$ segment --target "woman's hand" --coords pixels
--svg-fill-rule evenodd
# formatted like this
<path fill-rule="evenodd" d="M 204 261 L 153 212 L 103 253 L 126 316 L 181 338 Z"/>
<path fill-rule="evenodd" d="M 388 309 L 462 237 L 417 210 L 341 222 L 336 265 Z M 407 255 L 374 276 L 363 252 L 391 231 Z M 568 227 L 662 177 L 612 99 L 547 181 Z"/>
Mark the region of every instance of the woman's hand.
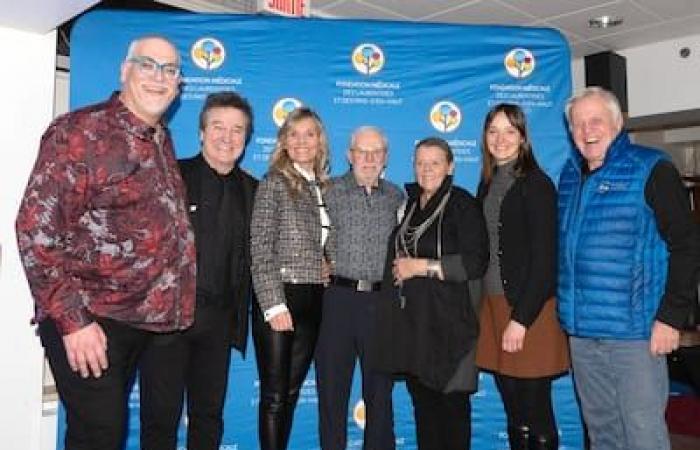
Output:
<path fill-rule="evenodd" d="M 323 282 L 324 286 L 327 287 L 330 283 L 330 278 L 333 272 L 333 267 L 331 263 L 326 259 L 324 258 L 322 261 L 321 271 L 321 275 Z"/>
<path fill-rule="evenodd" d="M 514 353 L 522 350 L 524 342 L 525 335 L 527 328 L 521 324 L 514 320 L 510 320 L 503 334 L 502 341 L 502 350 L 509 353 Z"/>
<path fill-rule="evenodd" d="M 293 323 L 291 315 L 289 311 L 284 311 L 277 314 L 270 318 L 268 322 L 273 330 L 278 332 L 289 331 L 294 331 Z"/>
<path fill-rule="evenodd" d="M 395 283 L 397 285 L 406 280 L 418 276 L 425 276 L 427 269 L 427 264 L 428 260 L 423 258 L 401 257 L 396 257 L 393 262 L 393 266 L 392 270 Z"/>

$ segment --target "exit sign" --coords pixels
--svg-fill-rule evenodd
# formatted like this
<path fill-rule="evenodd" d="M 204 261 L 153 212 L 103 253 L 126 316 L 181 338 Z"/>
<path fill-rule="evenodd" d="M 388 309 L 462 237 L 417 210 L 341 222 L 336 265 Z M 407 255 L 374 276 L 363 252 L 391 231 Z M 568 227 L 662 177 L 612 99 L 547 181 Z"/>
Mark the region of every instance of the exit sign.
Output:
<path fill-rule="evenodd" d="M 310 0 L 258 0 L 258 12 L 280 15 L 291 17 L 310 17 Z"/>

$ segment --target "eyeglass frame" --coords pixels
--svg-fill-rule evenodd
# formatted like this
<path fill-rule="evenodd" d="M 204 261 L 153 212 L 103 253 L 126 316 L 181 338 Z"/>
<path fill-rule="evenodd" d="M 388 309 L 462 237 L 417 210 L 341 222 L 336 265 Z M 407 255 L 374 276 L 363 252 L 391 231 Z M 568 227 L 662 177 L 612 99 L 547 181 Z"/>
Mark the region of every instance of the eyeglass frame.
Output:
<path fill-rule="evenodd" d="M 386 154 L 387 150 L 388 149 L 381 147 L 382 148 L 366 149 L 368 148 L 351 147 L 350 150 L 361 157 L 365 162 L 371 155 L 371 159 L 374 160 L 380 158 Z"/>
<path fill-rule="evenodd" d="M 164 78 L 170 80 L 178 80 L 182 73 L 180 65 L 173 63 L 159 63 L 151 57 L 143 55 L 138 56 L 133 56 L 127 59 L 127 62 L 135 64 L 141 74 L 155 77 L 159 71 Z M 153 69 L 144 66 L 144 63 L 153 64 Z M 176 73 L 172 74 L 166 71 L 170 69 L 175 69 Z"/>

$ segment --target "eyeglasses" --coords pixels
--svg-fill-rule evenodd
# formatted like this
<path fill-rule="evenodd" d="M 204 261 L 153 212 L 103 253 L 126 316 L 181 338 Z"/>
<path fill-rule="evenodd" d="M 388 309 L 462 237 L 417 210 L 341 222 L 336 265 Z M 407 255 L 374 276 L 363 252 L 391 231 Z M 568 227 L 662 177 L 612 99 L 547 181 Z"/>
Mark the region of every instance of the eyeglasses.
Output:
<path fill-rule="evenodd" d="M 363 149 L 355 147 L 351 149 L 354 153 L 361 157 L 365 160 L 371 159 L 373 160 L 381 157 L 385 153 L 385 149 Z"/>
<path fill-rule="evenodd" d="M 157 72 L 161 72 L 164 78 L 171 80 L 175 80 L 180 76 L 181 70 L 178 64 L 170 63 L 166 63 L 160 64 L 152 58 L 147 56 L 135 56 L 128 59 L 128 62 L 135 64 L 140 74 L 151 77 L 156 77 Z"/>

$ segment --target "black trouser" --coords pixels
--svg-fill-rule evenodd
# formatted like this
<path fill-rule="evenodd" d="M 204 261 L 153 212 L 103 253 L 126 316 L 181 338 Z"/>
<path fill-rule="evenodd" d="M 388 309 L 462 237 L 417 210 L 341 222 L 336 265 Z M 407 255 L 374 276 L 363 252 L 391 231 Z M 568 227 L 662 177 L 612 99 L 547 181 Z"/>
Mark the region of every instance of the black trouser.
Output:
<path fill-rule="evenodd" d="M 551 377 L 533 378 L 519 378 L 495 374 L 495 382 L 502 398 L 509 428 L 509 438 L 512 448 L 533 449 L 541 448 L 546 449 L 558 449 L 558 434 L 551 399 Z"/>
<path fill-rule="evenodd" d="M 310 366 L 317 340 L 321 317 L 323 286 L 319 284 L 285 284 L 284 288 L 287 306 L 292 316 L 294 331 L 282 332 L 273 331 L 263 318 L 258 306 L 253 307 L 253 336 L 260 383 L 259 428 L 260 450 L 284 450 L 287 446 L 291 430 L 294 411 L 299 395 L 301 387 Z"/>
<path fill-rule="evenodd" d="M 362 373 L 362 394 L 365 407 L 364 450 L 390 450 L 395 448 L 395 440 L 393 430 L 392 392 L 393 382 L 388 375 L 371 371 L 366 366 L 364 358 L 374 322 L 376 303 L 379 298 L 379 292 L 358 292 L 350 288 L 331 285 L 325 292 L 321 326 L 315 358 L 315 365 L 319 404 L 320 443 L 323 450 L 346 450 L 348 405 L 356 359 L 359 357 Z"/>
<path fill-rule="evenodd" d="M 212 306 L 198 305 L 195 312 L 195 322 L 191 328 L 183 332 L 155 336 L 143 353 L 140 364 L 141 423 L 141 449 L 146 450 L 175 450 L 177 445 L 177 433 L 183 406 L 183 393 L 187 391 L 187 449 L 192 450 L 218 450 L 223 430 L 222 413 L 225 399 L 231 351 L 230 346 L 231 327 L 233 310 Z"/>
<path fill-rule="evenodd" d="M 471 417 L 470 394 L 465 392 L 443 393 L 430 388 L 413 378 L 409 378 L 406 383 L 413 405 L 416 428 L 417 446 L 419 450 L 465 450 L 470 448 L 471 430 Z"/>
<path fill-rule="evenodd" d="M 58 332 L 52 319 L 44 319 L 39 326 L 39 332 L 56 384 L 59 395 L 66 408 L 67 424 L 65 443 L 65 450 L 119 450 L 123 448 L 127 421 L 127 399 L 139 355 L 153 333 L 134 328 L 110 319 L 97 318 L 96 320 L 102 328 L 107 338 L 107 356 L 109 366 L 98 379 L 93 377 L 82 378 L 79 373 L 73 372 L 68 363 L 62 337 Z"/>

